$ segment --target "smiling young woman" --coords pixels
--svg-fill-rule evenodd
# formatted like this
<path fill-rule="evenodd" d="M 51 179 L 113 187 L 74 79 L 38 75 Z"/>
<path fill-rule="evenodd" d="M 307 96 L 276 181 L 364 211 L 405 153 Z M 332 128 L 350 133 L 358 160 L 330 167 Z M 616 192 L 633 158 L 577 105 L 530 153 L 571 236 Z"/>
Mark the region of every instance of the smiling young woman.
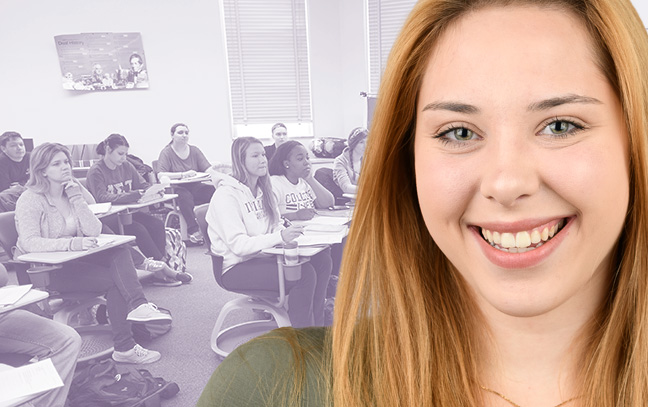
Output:
<path fill-rule="evenodd" d="M 420 0 L 415 7 L 394 46 L 382 82 L 363 166 L 363 173 L 341 272 L 332 331 L 319 333 L 301 330 L 277 332 L 244 346 L 216 371 L 201 400 L 222 391 L 221 401 L 254 388 L 262 395 L 281 395 L 265 405 L 292 405 L 300 397 L 307 405 L 366 406 L 506 406 L 543 407 L 648 406 L 648 207 L 647 155 L 648 113 L 648 35 L 629 0 Z M 263 365 L 263 352 L 284 352 L 286 365 Z M 269 366 L 289 379 L 277 382 L 258 373 Z"/>

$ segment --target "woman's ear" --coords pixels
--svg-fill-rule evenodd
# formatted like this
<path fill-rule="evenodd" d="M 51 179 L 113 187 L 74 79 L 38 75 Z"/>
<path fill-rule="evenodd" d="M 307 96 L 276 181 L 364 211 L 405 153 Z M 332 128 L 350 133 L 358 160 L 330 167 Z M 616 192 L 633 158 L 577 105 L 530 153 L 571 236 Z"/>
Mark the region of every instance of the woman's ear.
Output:
<path fill-rule="evenodd" d="M 284 160 L 283 163 L 283 167 L 286 169 L 290 168 L 289 167 L 289 162 L 288 160 Z"/>

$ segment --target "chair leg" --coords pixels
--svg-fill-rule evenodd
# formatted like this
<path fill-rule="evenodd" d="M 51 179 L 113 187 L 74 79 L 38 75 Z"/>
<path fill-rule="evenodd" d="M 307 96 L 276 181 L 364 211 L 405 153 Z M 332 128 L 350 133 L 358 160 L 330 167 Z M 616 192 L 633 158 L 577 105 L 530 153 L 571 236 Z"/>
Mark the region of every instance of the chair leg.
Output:
<path fill-rule="evenodd" d="M 287 311 L 283 308 L 275 307 L 262 300 L 249 297 L 233 299 L 224 305 L 219 314 L 211 335 L 211 349 L 220 356 L 225 357 L 229 354 L 228 350 L 221 348 L 219 341 L 220 337 L 226 334 L 231 338 L 232 336 L 236 337 L 239 335 L 244 338 L 250 338 L 250 329 L 257 329 L 254 335 L 260 335 L 274 328 L 272 326 L 281 327 L 291 326 Z M 254 320 L 235 325 L 224 329 L 223 326 L 225 319 L 230 312 L 237 309 L 262 310 L 271 314 L 273 318 L 269 320 Z"/>

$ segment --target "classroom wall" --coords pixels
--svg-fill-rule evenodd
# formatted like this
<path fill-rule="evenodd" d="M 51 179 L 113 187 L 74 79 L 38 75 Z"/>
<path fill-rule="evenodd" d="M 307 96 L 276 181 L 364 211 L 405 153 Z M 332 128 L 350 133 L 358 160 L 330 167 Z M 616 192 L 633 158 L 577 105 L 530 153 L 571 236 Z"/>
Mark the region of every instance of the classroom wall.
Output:
<path fill-rule="evenodd" d="M 38 143 L 55 140 L 67 144 L 97 143 L 113 132 L 124 134 L 131 144 L 131 151 L 150 163 L 170 139 L 169 128 L 174 122 L 186 122 L 191 130 L 191 143 L 201 147 L 210 161 L 228 162 L 232 131 L 227 83 L 226 62 L 219 3 L 215 0 L 3 0 L 0 9 L 0 55 L 3 61 L 0 79 L 0 131 L 15 130 Z M 367 83 L 364 62 L 364 38 L 352 22 L 364 24 L 364 0 L 308 0 L 314 130 L 316 136 L 346 136 L 349 128 L 365 123 L 365 102 L 359 95 Z M 127 91 L 79 92 L 62 89 L 60 69 L 53 36 L 86 32 L 141 32 L 150 84 L 149 89 Z M 269 138 L 269 130 L 260 136 Z M 352 58 L 344 58 L 345 53 L 351 53 Z"/>
<path fill-rule="evenodd" d="M 219 5 L 217 0 L 2 0 L 0 11 L 0 56 L 3 61 L 0 79 L 0 131 L 15 130 L 38 143 L 55 140 L 67 144 L 96 143 L 114 131 L 125 135 L 131 144 L 131 151 L 149 163 L 169 140 L 169 127 L 176 122 L 186 122 L 191 128 L 191 142 L 201 147 L 210 161 L 230 162 L 229 149 L 232 132 L 226 70 L 225 53 Z M 352 128 L 366 122 L 366 102 L 359 93 L 367 90 L 367 82 L 364 0 L 307 0 L 309 24 L 314 131 L 317 137 L 345 137 Z M 141 32 L 151 87 L 145 90 L 96 92 L 75 92 L 62 89 L 60 69 L 53 36 L 84 32 Z M 648 22 L 648 1 L 632 0 L 644 22 Z M 258 136 L 268 139 L 269 131 Z"/>

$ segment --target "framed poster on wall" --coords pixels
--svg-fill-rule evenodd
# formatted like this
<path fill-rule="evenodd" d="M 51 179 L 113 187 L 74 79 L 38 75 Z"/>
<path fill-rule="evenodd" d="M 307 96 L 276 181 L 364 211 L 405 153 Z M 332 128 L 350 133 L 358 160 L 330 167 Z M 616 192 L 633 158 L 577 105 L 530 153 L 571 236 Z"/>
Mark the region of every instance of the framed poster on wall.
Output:
<path fill-rule="evenodd" d="M 149 80 L 141 37 L 141 33 L 84 33 L 76 34 L 59 35 L 54 37 L 61 69 L 63 88 L 69 90 L 95 91 L 140 89 L 149 87 Z"/>

